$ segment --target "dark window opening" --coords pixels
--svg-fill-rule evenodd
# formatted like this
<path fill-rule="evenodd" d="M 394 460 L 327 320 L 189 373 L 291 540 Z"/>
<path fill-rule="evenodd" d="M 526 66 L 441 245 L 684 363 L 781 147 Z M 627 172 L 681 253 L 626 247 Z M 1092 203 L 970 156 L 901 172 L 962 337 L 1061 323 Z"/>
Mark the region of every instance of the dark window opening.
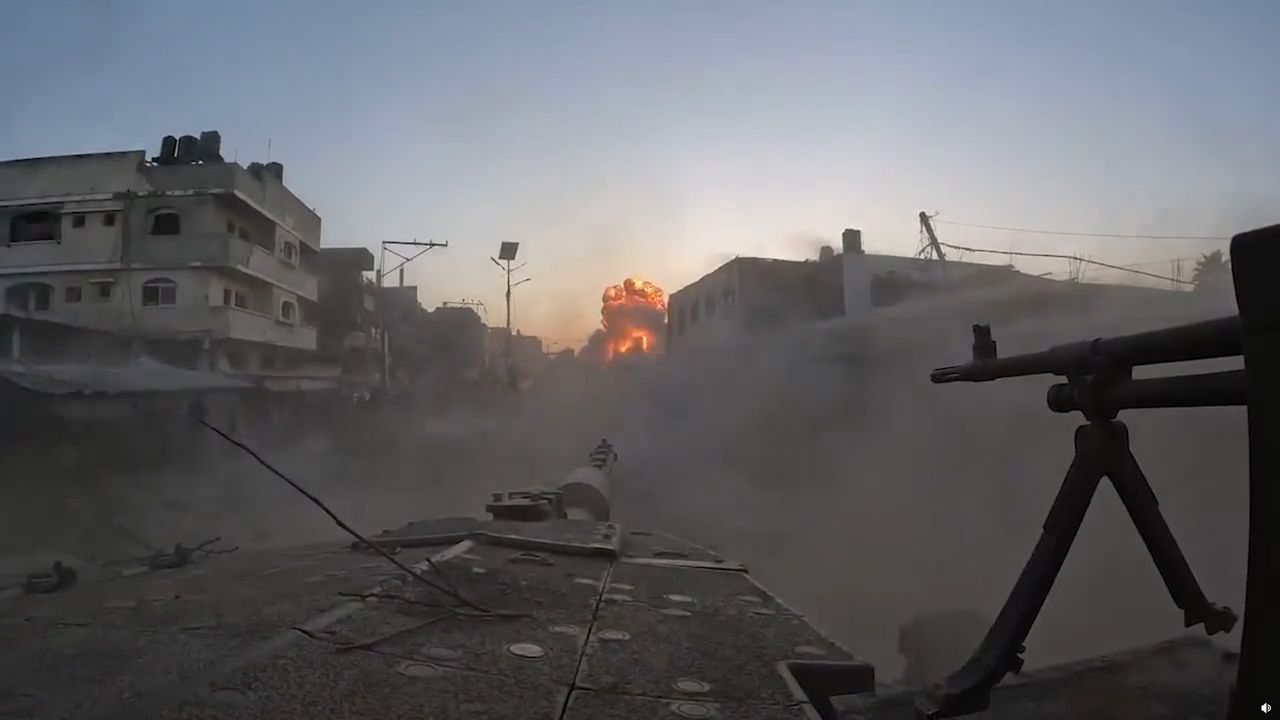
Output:
<path fill-rule="evenodd" d="M 150 234 L 155 235 L 176 235 L 181 234 L 181 219 L 179 214 L 175 212 L 162 212 L 153 214 Z"/>
<path fill-rule="evenodd" d="M 715 295 L 710 295 L 705 298 L 706 312 L 707 316 L 710 317 L 714 315 L 717 307 Z"/>
<path fill-rule="evenodd" d="M 235 235 L 237 230 L 236 224 L 232 221 L 228 220 L 226 224 L 226 229 L 228 234 Z"/>
<path fill-rule="evenodd" d="M 287 262 L 294 263 L 297 259 L 297 248 L 292 242 L 283 242 L 282 253 L 284 258 Z"/>
<path fill-rule="evenodd" d="M 72 217 L 72 228 L 81 228 L 85 227 L 86 219 L 85 215 L 81 214 L 77 214 Z"/>
<path fill-rule="evenodd" d="M 79 303 L 82 299 L 82 288 L 79 286 L 67 286 L 64 290 L 64 301 L 67 303 Z"/>
<path fill-rule="evenodd" d="M 116 214 L 112 212 L 113 213 L 107 213 L 103 216 L 102 221 L 103 226 L 108 227 L 113 227 L 116 223 Z"/>
<path fill-rule="evenodd" d="M 280 311 L 281 319 L 288 322 L 293 322 L 296 317 L 296 305 L 291 301 L 286 300 L 282 301 Z"/>
<path fill-rule="evenodd" d="M 50 308 L 53 291 L 52 286 L 42 283 L 22 283 L 9 287 L 5 292 L 5 303 L 6 309 L 29 312 L 46 311 Z"/>
<path fill-rule="evenodd" d="M 691 325 L 697 323 L 699 319 L 699 305 L 696 301 L 689 307 L 689 324 Z"/>
<path fill-rule="evenodd" d="M 40 242 L 57 241 L 59 237 L 59 228 L 60 218 L 57 214 L 46 211 L 35 211 L 13 217 L 10 221 L 10 243 Z"/>
<path fill-rule="evenodd" d="M 100 282 L 95 284 L 97 288 L 97 295 L 99 299 L 105 300 L 111 298 L 114 283 L 110 282 Z"/>
<path fill-rule="evenodd" d="M 224 306 L 228 306 L 232 305 L 232 293 L 231 289 L 227 288 L 223 288 L 222 293 L 222 303 Z"/>
<path fill-rule="evenodd" d="M 155 278 L 144 283 L 142 287 L 142 306 L 147 307 L 171 306 L 176 305 L 176 290 L 177 286 L 175 282 L 166 278 Z"/>
<path fill-rule="evenodd" d="M 876 275 L 872 277 L 870 285 L 870 298 L 872 307 L 886 307 L 894 305 L 904 300 L 911 292 L 912 286 L 910 279 L 902 274 L 894 271 L 890 271 L 882 275 Z"/>
<path fill-rule="evenodd" d="M 246 228 L 240 227 L 238 231 L 238 237 L 243 240 L 251 241 L 251 235 L 250 231 Z"/>
<path fill-rule="evenodd" d="M 243 309 L 247 309 L 248 305 L 247 295 L 243 291 L 237 290 L 234 293 L 234 306 Z"/>

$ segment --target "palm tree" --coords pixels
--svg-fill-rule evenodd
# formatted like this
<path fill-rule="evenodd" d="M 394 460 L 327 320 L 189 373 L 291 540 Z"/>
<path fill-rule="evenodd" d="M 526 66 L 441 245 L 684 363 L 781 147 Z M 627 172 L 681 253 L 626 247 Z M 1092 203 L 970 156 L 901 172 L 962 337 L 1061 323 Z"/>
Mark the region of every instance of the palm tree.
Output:
<path fill-rule="evenodd" d="M 1192 279 L 1196 290 L 1203 290 L 1217 287 L 1229 281 L 1230 275 L 1229 262 L 1225 259 L 1222 250 L 1215 250 L 1207 254 L 1203 254 L 1194 267 Z"/>

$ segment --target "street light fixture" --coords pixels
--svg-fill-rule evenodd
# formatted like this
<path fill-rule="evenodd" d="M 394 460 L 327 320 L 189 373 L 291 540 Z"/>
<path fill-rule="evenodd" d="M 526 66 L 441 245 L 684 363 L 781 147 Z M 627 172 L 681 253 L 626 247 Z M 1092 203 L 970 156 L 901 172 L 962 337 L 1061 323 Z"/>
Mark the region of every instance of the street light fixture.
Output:
<path fill-rule="evenodd" d="M 512 273 L 524 267 L 527 262 L 513 268 L 511 264 L 517 254 L 519 243 L 513 242 L 502 242 L 497 259 L 491 256 L 490 260 L 504 272 L 506 283 L 505 297 L 506 311 L 506 336 L 504 352 L 504 361 L 509 382 L 514 386 L 515 382 L 512 361 L 512 347 L 513 343 L 511 323 L 511 301 L 512 289 L 532 279 L 527 277 L 513 284 L 511 280 Z"/>

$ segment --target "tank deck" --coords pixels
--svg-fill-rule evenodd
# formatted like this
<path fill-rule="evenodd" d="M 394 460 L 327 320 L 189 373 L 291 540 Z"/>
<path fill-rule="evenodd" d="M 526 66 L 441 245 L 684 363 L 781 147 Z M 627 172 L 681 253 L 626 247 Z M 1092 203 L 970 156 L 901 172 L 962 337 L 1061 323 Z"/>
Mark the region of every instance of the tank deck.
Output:
<path fill-rule="evenodd" d="M 341 545 L 211 556 L 180 569 L 154 571 L 135 565 L 118 566 L 48 596 L 8 592 L 0 603 L 0 717 L 137 719 L 254 718 L 566 718 L 742 718 L 756 720 L 834 718 L 911 718 L 911 694 L 884 691 L 826 703 L 825 696 L 873 691 L 874 672 L 755 582 L 740 566 L 671 536 L 591 522 L 505 523 L 455 518 L 411 525 L 375 538 L 402 560 L 441 582 L 425 561 L 429 556 L 468 601 L 512 617 L 484 616 L 409 578 L 380 556 Z M 1125 708 L 1124 718 L 1219 718 L 1233 666 L 1207 643 L 1180 641 L 1091 666 L 1079 665 L 1029 676 L 997 689 L 990 718 L 1105 716 L 1100 708 Z M 1087 708 L 1062 696 L 1111 698 Z"/>
<path fill-rule="evenodd" d="M 483 617 L 404 575 L 379 556 L 341 546 L 215 556 L 175 570 L 155 571 L 125 566 L 51 595 L 12 595 L 0 603 L 0 715 L 4 717 L 167 718 L 635 718 L 669 717 L 819 718 L 801 687 L 812 661 L 841 662 L 859 684 L 871 687 L 872 672 L 757 584 L 742 568 L 698 547 L 659 533 L 626 533 L 613 524 L 571 521 L 531 524 L 449 519 L 415 524 L 376 538 L 405 562 L 425 570 L 428 554 L 464 597 L 478 605 L 523 617 Z M 382 637 L 383 641 L 354 650 L 347 645 Z"/>

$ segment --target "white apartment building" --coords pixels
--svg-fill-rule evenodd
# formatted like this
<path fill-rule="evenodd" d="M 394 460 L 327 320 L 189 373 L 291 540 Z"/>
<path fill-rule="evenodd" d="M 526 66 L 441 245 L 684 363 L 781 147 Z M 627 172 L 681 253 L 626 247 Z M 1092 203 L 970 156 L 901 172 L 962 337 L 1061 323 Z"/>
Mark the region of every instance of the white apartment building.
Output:
<path fill-rule="evenodd" d="M 247 168 L 221 160 L 218 133 L 204 133 L 201 137 L 165 138 L 160 155 L 149 160 L 141 150 L 0 161 L 0 313 L 76 327 L 104 330 L 138 339 L 150 351 L 178 364 L 237 372 L 257 372 L 301 364 L 307 351 L 316 350 L 317 257 L 321 243 L 321 219 L 284 186 L 282 165 L 253 163 Z"/>

